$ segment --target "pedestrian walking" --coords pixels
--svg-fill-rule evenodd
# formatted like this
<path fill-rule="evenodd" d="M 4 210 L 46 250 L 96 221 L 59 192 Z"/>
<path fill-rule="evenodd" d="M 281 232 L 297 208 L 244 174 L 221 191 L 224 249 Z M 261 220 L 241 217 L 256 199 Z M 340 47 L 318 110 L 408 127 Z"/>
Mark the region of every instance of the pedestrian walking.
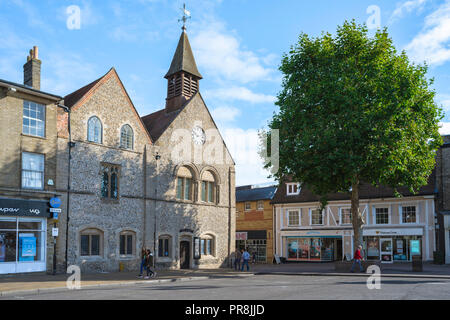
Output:
<path fill-rule="evenodd" d="M 140 272 L 138 277 L 141 278 L 143 277 L 143 273 L 144 267 L 146 270 L 146 261 L 147 249 L 146 249 L 143 247 L 141 251 L 141 259 Z"/>
<path fill-rule="evenodd" d="M 250 258 L 251 258 L 249 253 L 248 253 L 247 249 L 245 249 L 242 255 L 243 262 L 241 267 L 241 271 L 245 270 L 244 269 L 245 264 L 247 267 L 247 271 L 249 271 L 249 262 Z"/>
<path fill-rule="evenodd" d="M 235 270 L 240 270 L 241 261 L 242 257 L 241 251 L 237 248 L 236 249 L 234 255 L 234 266 Z"/>
<path fill-rule="evenodd" d="M 153 254 L 150 249 L 147 249 L 146 256 L 146 262 L 145 260 L 147 274 L 145 278 L 145 279 L 149 279 L 150 278 L 149 274 L 151 273 L 151 277 L 153 278 L 156 277 L 156 272 L 152 271 L 151 268 L 152 261 L 153 257 Z"/>
<path fill-rule="evenodd" d="M 362 257 L 361 253 L 362 249 L 362 247 L 363 246 L 359 245 L 356 251 L 355 251 L 353 263 L 350 271 L 353 273 L 354 272 L 354 268 L 356 264 L 359 264 L 360 272 L 363 272 L 364 270 L 361 262 L 363 258 Z"/>

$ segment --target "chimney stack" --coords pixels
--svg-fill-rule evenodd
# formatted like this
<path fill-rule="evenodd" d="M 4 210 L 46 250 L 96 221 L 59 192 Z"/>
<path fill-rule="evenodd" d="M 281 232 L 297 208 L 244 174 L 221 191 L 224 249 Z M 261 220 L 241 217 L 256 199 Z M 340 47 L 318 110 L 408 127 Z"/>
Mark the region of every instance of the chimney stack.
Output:
<path fill-rule="evenodd" d="M 39 47 L 35 46 L 30 50 L 30 54 L 27 58 L 27 62 L 24 66 L 24 85 L 25 85 L 37 90 L 40 90 L 41 65 L 41 61 L 38 58 L 38 48 Z"/>

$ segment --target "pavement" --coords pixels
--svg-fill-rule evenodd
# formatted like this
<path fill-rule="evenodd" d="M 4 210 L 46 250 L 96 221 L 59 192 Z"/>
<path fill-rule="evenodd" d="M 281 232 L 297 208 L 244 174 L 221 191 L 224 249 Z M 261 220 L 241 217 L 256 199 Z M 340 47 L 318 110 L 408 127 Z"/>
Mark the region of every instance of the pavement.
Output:
<path fill-rule="evenodd" d="M 174 270 L 157 270 L 157 278 L 148 280 L 138 279 L 136 272 L 90 273 L 81 275 L 81 288 L 86 289 L 90 288 L 114 286 L 128 286 L 138 284 L 158 284 L 174 282 L 213 279 L 235 279 L 239 277 L 249 277 L 257 275 L 315 276 L 338 277 L 366 277 L 370 274 L 362 273 L 339 273 L 334 270 L 334 263 L 287 263 L 282 265 L 264 264 L 250 265 L 250 272 L 241 272 L 230 269 Z M 66 282 L 70 274 L 51 275 L 41 273 L 37 274 L 26 274 L 0 275 L 0 296 L 8 296 L 20 294 L 36 294 L 63 291 L 67 290 Z M 383 264 L 381 270 L 381 277 L 446 279 L 450 280 L 450 265 L 435 265 L 431 263 L 423 263 L 423 272 L 412 272 L 411 263 Z"/>

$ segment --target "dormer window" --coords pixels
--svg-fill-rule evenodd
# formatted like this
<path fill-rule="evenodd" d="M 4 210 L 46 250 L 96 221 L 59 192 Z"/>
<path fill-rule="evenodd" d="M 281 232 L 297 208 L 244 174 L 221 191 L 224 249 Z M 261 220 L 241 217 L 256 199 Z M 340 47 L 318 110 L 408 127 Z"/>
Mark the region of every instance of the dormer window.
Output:
<path fill-rule="evenodd" d="M 299 183 L 288 183 L 286 184 L 287 190 L 287 194 L 288 196 L 293 195 L 298 195 L 300 192 L 301 188 Z"/>

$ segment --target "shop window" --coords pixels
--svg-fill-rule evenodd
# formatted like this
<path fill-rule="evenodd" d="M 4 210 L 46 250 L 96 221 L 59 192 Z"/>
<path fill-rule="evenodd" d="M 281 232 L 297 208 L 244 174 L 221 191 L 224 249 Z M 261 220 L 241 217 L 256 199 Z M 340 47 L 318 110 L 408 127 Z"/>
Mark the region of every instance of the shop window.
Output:
<path fill-rule="evenodd" d="M 402 222 L 403 223 L 416 223 L 416 207 L 414 206 L 403 206 L 402 208 L 401 206 Z"/>
<path fill-rule="evenodd" d="M 299 226 L 300 224 L 300 214 L 299 210 L 289 210 L 288 213 L 288 226 Z"/>
<path fill-rule="evenodd" d="M 94 229 L 88 229 L 81 232 L 80 237 L 80 249 L 81 256 L 102 256 L 103 254 L 102 245 L 103 247 L 103 234 L 100 230 Z"/>
<path fill-rule="evenodd" d="M 323 213 L 322 211 L 318 209 L 313 209 L 315 210 L 311 210 L 311 225 L 323 225 Z"/>
<path fill-rule="evenodd" d="M 44 155 L 32 153 L 24 152 L 22 154 L 22 189 L 31 189 L 42 190 L 44 187 Z"/>
<path fill-rule="evenodd" d="M 134 136 L 132 128 L 127 123 L 126 125 L 122 126 L 121 130 L 120 141 L 120 147 L 126 149 L 133 150 Z"/>
<path fill-rule="evenodd" d="M 244 206 L 245 210 L 246 211 L 250 211 L 251 209 L 251 202 L 245 202 Z"/>
<path fill-rule="evenodd" d="M 158 240 L 158 256 L 161 257 L 170 257 L 171 255 L 170 244 L 171 246 L 171 237 L 169 236 L 160 236 Z"/>
<path fill-rule="evenodd" d="M 26 218 L 0 218 L 0 264 L 6 262 L 40 262 L 45 261 L 45 225 L 42 220 Z"/>
<path fill-rule="evenodd" d="M 287 195 L 298 195 L 300 192 L 300 185 L 297 183 L 288 183 L 286 184 L 287 188 Z"/>
<path fill-rule="evenodd" d="M 389 209 L 387 208 L 376 208 L 375 211 L 375 220 L 376 224 L 389 224 Z"/>
<path fill-rule="evenodd" d="M 102 142 L 102 124 L 99 118 L 95 116 L 92 116 L 88 121 L 88 128 L 87 139 L 88 141 L 97 143 L 101 144 Z"/>
<path fill-rule="evenodd" d="M 41 137 L 45 137 L 45 105 L 43 105 L 28 101 L 24 101 L 23 108 L 23 134 Z"/>
<path fill-rule="evenodd" d="M 127 231 L 120 233 L 120 255 L 126 255 L 130 256 L 135 255 L 135 241 L 136 237 L 134 232 Z"/>
<path fill-rule="evenodd" d="M 120 166 L 118 165 L 106 163 L 101 163 L 102 176 L 101 195 L 104 198 L 114 199 L 118 199 L 119 190 L 119 186 Z"/>
<path fill-rule="evenodd" d="M 341 225 L 352 224 L 351 208 L 342 208 L 341 211 L 340 223 Z"/>
<path fill-rule="evenodd" d="M 257 210 L 264 210 L 264 201 L 258 201 L 257 204 Z"/>

